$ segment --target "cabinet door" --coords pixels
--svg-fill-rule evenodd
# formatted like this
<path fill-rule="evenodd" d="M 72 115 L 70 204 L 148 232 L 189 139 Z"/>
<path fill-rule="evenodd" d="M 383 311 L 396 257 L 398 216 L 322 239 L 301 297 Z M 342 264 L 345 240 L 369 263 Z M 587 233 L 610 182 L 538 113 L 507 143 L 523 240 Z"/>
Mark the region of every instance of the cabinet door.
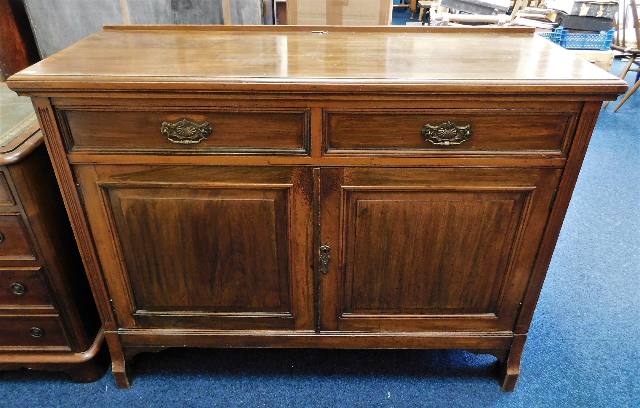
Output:
<path fill-rule="evenodd" d="M 311 170 L 294 168 L 181 166 L 80 166 L 76 169 L 98 252 L 120 327 L 176 327 L 222 329 L 313 329 L 312 290 L 311 212 L 312 192 Z"/>
<path fill-rule="evenodd" d="M 555 169 L 392 169 L 333 168 L 320 170 L 320 246 L 318 257 L 320 276 L 320 326 L 322 330 L 371 331 L 484 330 L 512 330 L 539 245 L 560 171 Z M 330 257 L 326 269 L 321 263 Z"/>

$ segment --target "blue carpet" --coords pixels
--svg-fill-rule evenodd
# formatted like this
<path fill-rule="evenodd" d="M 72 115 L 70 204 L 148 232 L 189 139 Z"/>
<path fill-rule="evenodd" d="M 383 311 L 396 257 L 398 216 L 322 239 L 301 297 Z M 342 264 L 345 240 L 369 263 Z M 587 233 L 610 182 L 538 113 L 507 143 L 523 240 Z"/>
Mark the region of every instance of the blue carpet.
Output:
<path fill-rule="evenodd" d="M 417 21 L 418 13 L 415 13 L 413 20 L 411 18 L 411 11 L 407 8 L 394 8 L 392 14 L 392 25 L 406 25 L 407 21 L 413 21 Z M 395 5 L 399 3 L 399 1 L 395 1 Z"/>
<path fill-rule="evenodd" d="M 492 375 L 494 358 L 457 351 L 225 350 L 171 350 L 156 354 L 142 354 L 134 364 L 134 387 L 129 390 L 116 390 L 111 374 L 92 384 L 74 384 L 58 373 L 0 372 L 0 407 L 52 407 L 157 406 L 294 407 L 303 406 L 334 407 L 357 406 L 412 407 L 640 407 L 640 160 L 640 92 L 615 115 L 610 108 L 601 114 L 552 262 L 524 354 L 522 375 L 515 393 L 503 393 Z"/>

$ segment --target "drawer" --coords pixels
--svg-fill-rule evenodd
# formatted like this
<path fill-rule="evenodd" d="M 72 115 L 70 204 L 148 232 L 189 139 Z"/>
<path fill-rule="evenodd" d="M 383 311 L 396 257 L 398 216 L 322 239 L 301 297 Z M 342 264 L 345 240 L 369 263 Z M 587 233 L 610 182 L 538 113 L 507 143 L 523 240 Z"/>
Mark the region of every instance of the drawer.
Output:
<path fill-rule="evenodd" d="M 29 316 L 0 316 L 0 347 L 43 347 L 68 346 L 61 320 L 58 315 L 31 315 Z"/>
<path fill-rule="evenodd" d="M 0 169 L 0 206 L 12 206 L 16 204 L 14 199 L 5 174 Z"/>
<path fill-rule="evenodd" d="M 0 260 L 36 260 L 35 250 L 21 216 L 18 214 L 0 214 Z"/>
<path fill-rule="evenodd" d="M 423 155 L 444 154 L 471 154 L 475 155 L 508 154 L 538 154 L 562 156 L 566 155 L 576 118 L 574 113 L 531 112 L 500 110 L 470 110 L 390 111 L 327 111 L 324 116 L 325 130 L 325 154 Z"/>
<path fill-rule="evenodd" d="M 300 155 L 309 153 L 309 114 L 307 109 L 292 110 L 247 111 L 243 110 L 200 112 L 196 110 L 182 111 L 82 111 L 68 110 L 60 113 L 67 124 L 66 137 L 69 151 L 91 151 L 97 153 L 121 152 L 132 153 L 174 152 L 178 154 L 201 153 L 223 154 L 230 153 L 261 154 L 259 153 Z"/>
<path fill-rule="evenodd" d="M 44 277 L 40 268 L 0 268 L 0 308 L 4 306 L 47 306 L 51 305 L 51 301 L 47 285 Z"/>

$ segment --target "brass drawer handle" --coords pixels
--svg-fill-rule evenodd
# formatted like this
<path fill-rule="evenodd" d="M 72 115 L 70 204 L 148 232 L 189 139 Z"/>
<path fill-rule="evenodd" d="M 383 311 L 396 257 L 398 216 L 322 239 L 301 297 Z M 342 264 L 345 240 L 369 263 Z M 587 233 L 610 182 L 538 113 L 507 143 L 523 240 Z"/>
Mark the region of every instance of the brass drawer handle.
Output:
<path fill-rule="evenodd" d="M 212 128 L 208 122 L 197 122 L 184 118 L 175 122 L 163 122 L 161 125 L 161 134 L 165 136 L 170 142 L 178 144 L 197 144 L 206 139 L 212 134 Z"/>
<path fill-rule="evenodd" d="M 19 282 L 14 282 L 10 284 L 10 288 L 11 292 L 15 295 L 20 296 L 24 295 L 26 293 L 26 289 L 25 285 Z"/>
<path fill-rule="evenodd" d="M 4 242 L 5 238 L 4 234 L 1 231 L 0 234 L 0 244 L 2 244 Z"/>
<path fill-rule="evenodd" d="M 325 244 L 326 245 L 322 245 L 319 247 L 319 251 L 320 269 L 322 274 L 327 274 L 329 271 L 330 256 L 331 248 L 330 246 Z"/>
<path fill-rule="evenodd" d="M 43 329 L 39 327 L 32 327 L 29 332 L 32 338 L 39 338 L 43 337 L 45 333 L 44 329 Z"/>
<path fill-rule="evenodd" d="M 448 121 L 437 125 L 425 124 L 422 129 L 422 134 L 426 141 L 439 146 L 459 145 L 469 140 L 472 134 L 471 128 L 471 124 L 458 125 L 450 121 Z"/>

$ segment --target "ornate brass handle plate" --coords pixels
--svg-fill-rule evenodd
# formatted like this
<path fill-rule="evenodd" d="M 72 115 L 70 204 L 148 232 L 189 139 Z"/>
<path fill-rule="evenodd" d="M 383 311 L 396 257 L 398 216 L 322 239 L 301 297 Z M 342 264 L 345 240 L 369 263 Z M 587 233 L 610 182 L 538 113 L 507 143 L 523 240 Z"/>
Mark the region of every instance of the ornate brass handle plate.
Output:
<path fill-rule="evenodd" d="M 458 125 L 450 121 L 448 121 L 437 125 L 425 124 L 422 129 L 422 134 L 426 141 L 439 146 L 459 145 L 469 140 L 472 134 L 471 128 L 471 124 Z"/>
<path fill-rule="evenodd" d="M 161 132 L 170 142 L 178 144 L 197 144 L 206 139 L 212 134 L 212 128 L 208 122 L 197 122 L 184 118 L 175 122 L 163 122 L 161 125 Z"/>

